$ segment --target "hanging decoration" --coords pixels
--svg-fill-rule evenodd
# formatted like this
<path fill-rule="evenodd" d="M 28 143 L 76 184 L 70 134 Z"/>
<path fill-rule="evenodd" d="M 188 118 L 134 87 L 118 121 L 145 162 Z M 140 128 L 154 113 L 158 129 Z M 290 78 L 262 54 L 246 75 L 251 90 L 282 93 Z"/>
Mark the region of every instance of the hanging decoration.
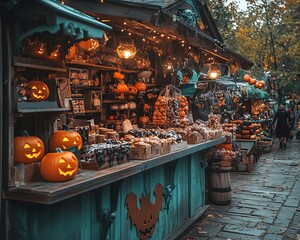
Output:
<path fill-rule="evenodd" d="M 214 63 L 212 63 L 212 65 L 211 63 L 208 71 L 207 74 L 210 79 L 214 80 L 220 78 L 221 74 L 221 73 L 220 69 L 218 65 Z"/>
<path fill-rule="evenodd" d="M 137 50 L 134 44 L 134 42 L 131 38 L 127 37 L 124 37 L 119 40 L 119 44 L 116 50 L 117 53 L 119 57 L 123 59 L 127 59 L 134 58 L 137 52 Z"/>

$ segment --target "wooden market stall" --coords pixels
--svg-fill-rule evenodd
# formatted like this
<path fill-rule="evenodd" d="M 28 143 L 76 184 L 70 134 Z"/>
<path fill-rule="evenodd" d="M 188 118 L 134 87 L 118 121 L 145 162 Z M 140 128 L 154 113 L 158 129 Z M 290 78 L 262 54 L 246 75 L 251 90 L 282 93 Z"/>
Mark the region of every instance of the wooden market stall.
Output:
<path fill-rule="evenodd" d="M 206 61 L 210 56 L 222 63 L 237 65 L 246 69 L 252 66 L 250 62 L 224 45 L 205 4 L 193 1 L 178 1 L 168 6 L 108 0 L 101 4 L 97 1 L 64 1 L 65 5 L 53 0 L 6 1 L 0 5 L 1 15 L 1 60 L 0 70 L 4 71 L 1 77 L 1 128 L 1 154 L 3 182 L 2 196 L 1 239 L 149 239 L 173 239 L 188 228 L 205 210 L 205 169 L 207 165 L 206 151 L 225 141 L 216 119 L 207 126 L 201 121 L 192 126 L 184 125 L 175 126 L 166 134 L 164 127 L 173 121 L 155 122 L 154 115 L 146 115 L 158 102 L 143 102 L 146 97 L 153 96 L 155 91 L 169 88 L 178 90 L 183 81 L 174 88 L 174 72 L 183 67 L 184 57 L 175 60 L 181 64 L 173 67 L 173 72 L 166 71 L 162 55 L 176 58 L 193 50 Z M 123 37 L 126 24 L 125 34 L 131 36 L 138 48 L 148 51 L 150 65 L 143 57 L 142 67 L 132 67 L 132 62 L 120 58 L 116 53 L 117 38 Z M 166 138 L 172 139 L 173 146 L 165 141 L 150 147 L 140 148 L 122 140 L 127 138 L 141 140 L 143 134 L 154 135 L 158 130 Z M 123 122 L 130 119 L 138 129 L 129 136 L 122 132 Z M 155 90 L 148 92 L 142 89 L 137 93 L 128 94 L 128 86 L 135 86 L 139 83 Z M 66 126 L 73 132 L 80 133 L 81 143 L 74 146 L 66 142 L 75 143 L 78 139 L 69 135 L 59 139 L 62 131 L 70 133 Z M 65 168 L 44 166 L 45 158 L 52 163 L 65 164 Z M 88 162 L 90 146 L 98 147 L 93 150 L 95 162 Z M 37 157 L 42 144 L 44 157 L 36 161 L 30 160 Z M 54 146 L 59 141 L 64 142 L 64 151 L 58 150 Z M 188 103 L 182 106 L 182 115 L 187 115 Z M 19 145 L 19 138 L 33 140 Z M 113 82 L 119 77 L 122 81 L 125 74 L 127 82 Z M 95 135 L 101 131 L 111 130 L 102 139 L 104 133 Z M 68 165 L 65 154 L 70 154 Z M 189 82 L 191 76 L 183 74 Z M 102 149 L 104 141 L 109 147 Z M 186 135 L 181 139 L 179 132 Z M 52 141 L 53 133 L 57 138 Z M 174 22 L 174 13 L 177 18 Z M 147 48 L 143 43 L 145 39 Z"/>

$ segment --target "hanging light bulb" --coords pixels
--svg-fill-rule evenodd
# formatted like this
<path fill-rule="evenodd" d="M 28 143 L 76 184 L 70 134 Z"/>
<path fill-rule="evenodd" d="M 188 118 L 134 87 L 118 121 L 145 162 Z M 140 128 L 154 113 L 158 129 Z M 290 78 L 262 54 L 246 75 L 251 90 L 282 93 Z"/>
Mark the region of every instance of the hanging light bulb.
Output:
<path fill-rule="evenodd" d="M 135 57 L 137 51 L 135 45 L 134 46 L 134 41 L 130 38 L 127 37 L 125 38 L 120 39 L 119 44 L 119 45 L 116 50 L 117 53 L 120 58 L 127 59 Z"/>
<path fill-rule="evenodd" d="M 216 79 L 220 78 L 221 74 L 221 72 L 218 65 L 214 63 L 213 63 L 209 65 L 211 66 L 210 67 L 207 73 L 208 77 L 213 80 Z"/>

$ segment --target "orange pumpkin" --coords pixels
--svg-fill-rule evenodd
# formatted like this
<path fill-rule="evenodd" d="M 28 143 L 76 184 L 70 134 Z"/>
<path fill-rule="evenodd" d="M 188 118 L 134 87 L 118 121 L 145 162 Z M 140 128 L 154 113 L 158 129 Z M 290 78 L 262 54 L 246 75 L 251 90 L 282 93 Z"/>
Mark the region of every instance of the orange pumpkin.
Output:
<path fill-rule="evenodd" d="M 113 77 L 118 80 L 122 80 L 126 77 L 124 75 L 119 72 L 114 72 Z"/>
<path fill-rule="evenodd" d="M 132 95 L 136 95 L 138 92 L 137 88 L 133 86 L 128 86 L 128 94 Z"/>
<path fill-rule="evenodd" d="M 245 74 L 243 79 L 244 79 L 245 82 L 249 82 L 250 80 L 251 79 L 249 74 Z"/>
<path fill-rule="evenodd" d="M 119 83 L 117 86 L 118 91 L 122 93 L 127 93 L 129 89 L 128 90 L 128 86 L 124 83 Z"/>
<path fill-rule="evenodd" d="M 146 91 L 147 87 L 145 83 L 141 82 L 137 82 L 137 84 L 136 82 L 134 86 L 137 88 L 138 91 Z"/>
<path fill-rule="evenodd" d="M 255 78 L 251 78 L 249 82 L 250 85 L 254 85 L 256 83 L 256 79 Z"/>
<path fill-rule="evenodd" d="M 144 116 L 140 116 L 139 118 L 139 122 L 142 124 L 147 124 L 149 121 L 149 117 L 145 115 Z"/>
<path fill-rule="evenodd" d="M 47 153 L 42 159 L 40 165 L 40 172 L 43 179 L 47 181 L 54 182 L 58 182 L 67 181 L 73 178 L 77 174 L 78 166 L 78 160 L 72 152 L 64 151 L 57 147 L 56 152 L 51 153 Z"/>
<path fill-rule="evenodd" d="M 265 81 L 261 80 L 259 82 L 262 86 L 263 88 L 265 85 Z"/>
<path fill-rule="evenodd" d="M 242 130 L 242 135 L 249 135 L 250 133 L 250 131 L 248 130 Z"/>
<path fill-rule="evenodd" d="M 217 149 L 222 149 L 222 148 L 226 150 L 232 150 L 233 148 L 232 144 L 230 143 L 222 143 L 224 144 L 219 144 L 217 145 Z"/>
<path fill-rule="evenodd" d="M 29 94 L 28 100 L 31 101 L 46 101 L 49 96 L 50 92 L 48 87 L 47 84 L 41 81 L 35 80 L 28 82 L 28 87 L 30 91 Z"/>
<path fill-rule="evenodd" d="M 260 82 L 258 80 L 254 85 L 255 88 L 260 88 L 258 89 L 262 88 L 262 86 Z"/>
<path fill-rule="evenodd" d="M 67 125 L 63 125 L 63 130 L 59 130 L 53 133 L 52 134 L 50 138 L 49 145 L 49 147 L 50 151 L 54 152 L 56 148 L 60 148 L 64 150 L 65 150 L 72 147 L 77 146 L 79 151 L 82 147 L 82 140 L 81 136 L 78 132 L 74 130 L 70 130 L 68 126 Z"/>
<path fill-rule="evenodd" d="M 74 45 L 68 49 L 68 53 L 65 58 L 67 61 L 70 61 L 75 58 L 76 52 L 76 46 Z"/>
<path fill-rule="evenodd" d="M 18 136 L 14 138 L 14 162 L 17 163 L 22 163 L 27 164 L 35 162 L 41 160 L 44 155 L 44 144 L 40 138 L 35 136 L 29 136 L 28 132 L 26 131 L 22 131 L 22 136 Z"/>

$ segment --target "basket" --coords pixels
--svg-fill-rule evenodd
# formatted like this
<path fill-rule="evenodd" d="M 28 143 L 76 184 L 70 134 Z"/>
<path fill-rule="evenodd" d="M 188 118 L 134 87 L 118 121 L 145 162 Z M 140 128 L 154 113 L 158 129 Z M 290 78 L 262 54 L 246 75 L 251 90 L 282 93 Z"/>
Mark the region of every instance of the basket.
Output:
<path fill-rule="evenodd" d="M 259 152 L 264 153 L 270 153 L 272 149 L 272 141 L 259 141 L 258 144 L 258 148 Z"/>

